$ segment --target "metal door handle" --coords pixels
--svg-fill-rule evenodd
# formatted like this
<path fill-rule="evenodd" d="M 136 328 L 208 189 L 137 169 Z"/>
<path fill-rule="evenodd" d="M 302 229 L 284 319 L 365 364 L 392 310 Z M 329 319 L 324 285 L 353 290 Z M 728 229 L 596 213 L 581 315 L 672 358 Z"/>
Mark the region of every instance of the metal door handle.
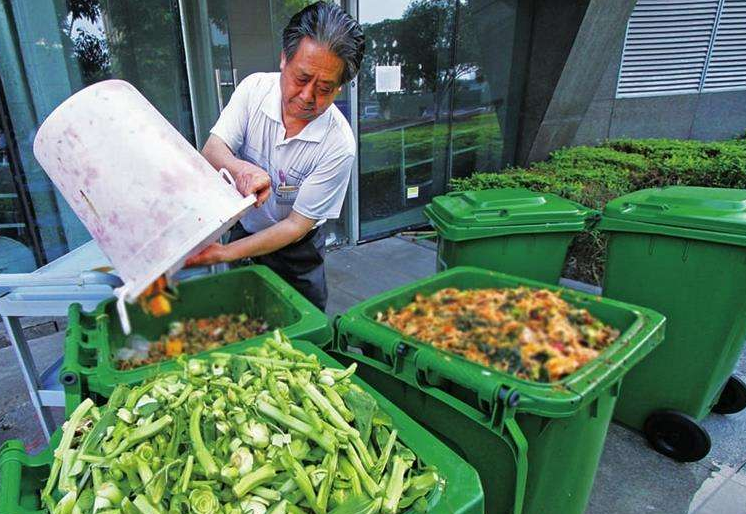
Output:
<path fill-rule="evenodd" d="M 222 92 L 222 86 L 220 69 L 214 69 L 215 80 L 217 92 L 219 111 L 222 111 L 224 107 Z"/>
<path fill-rule="evenodd" d="M 238 78 L 237 69 L 235 68 L 232 69 L 233 79 L 233 84 L 234 90 L 237 88 L 238 84 Z"/>

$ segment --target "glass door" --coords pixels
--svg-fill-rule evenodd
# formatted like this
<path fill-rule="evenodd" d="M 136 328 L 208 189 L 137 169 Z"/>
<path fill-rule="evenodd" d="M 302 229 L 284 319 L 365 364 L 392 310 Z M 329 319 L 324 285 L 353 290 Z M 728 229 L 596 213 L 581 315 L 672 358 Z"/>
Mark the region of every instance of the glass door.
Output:
<path fill-rule="evenodd" d="M 198 148 L 203 145 L 222 108 L 226 105 L 236 85 L 248 75 L 258 72 L 279 72 L 282 31 L 293 15 L 315 0 L 182 0 L 183 22 L 192 88 L 193 110 L 200 115 L 196 120 Z M 329 220 L 326 224 L 327 242 L 330 246 L 347 242 L 347 206 L 338 220 Z M 346 86 L 335 102 L 346 117 L 350 119 L 349 90 Z"/>
<path fill-rule="evenodd" d="M 445 193 L 451 177 L 468 175 L 475 171 L 499 170 L 504 162 L 503 138 L 517 4 L 517 0 L 388 0 L 379 2 L 359 2 L 359 19 L 367 38 L 366 54 L 359 78 L 359 186 L 360 240 L 372 239 L 399 230 L 424 224 L 423 207 L 433 196 Z"/>
<path fill-rule="evenodd" d="M 34 271 L 45 259 L 44 252 L 38 234 L 29 195 L 24 186 L 18 154 L 13 137 L 13 129 L 11 125 L 1 83 L 0 84 L 0 273 L 20 273 Z"/>

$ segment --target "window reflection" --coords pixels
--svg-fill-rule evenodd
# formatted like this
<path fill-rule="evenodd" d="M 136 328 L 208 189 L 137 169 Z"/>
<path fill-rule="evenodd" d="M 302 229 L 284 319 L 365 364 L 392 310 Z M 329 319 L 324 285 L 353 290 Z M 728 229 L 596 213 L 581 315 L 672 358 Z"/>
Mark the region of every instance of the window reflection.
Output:
<path fill-rule="evenodd" d="M 188 84 L 186 76 L 177 0 L 60 0 L 50 1 L 6 0 L 0 3 L 0 25 L 10 28 L 12 37 L 0 39 L 0 62 L 3 68 L 3 92 L 7 101 L 7 114 L 13 128 L 13 142 L 18 148 L 18 163 L 9 163 L 20 179 L 8 185 L 5 169 L 0 163 L 0 224 L 11 218 L 18 219 L 17 208 L 21 199 L 27 204 L 36 221 L 39 245 L 44 256 L 37 264 L 56 258 L 89 240 L 90 236 L 32 156 L 32 146 L 38 125 L 62 102 L 81 88 L 105 79 L 120 78 L 132 83 L 188 140 L 194 140 Z M 24 245 L 23 235 L 17 234 L 14 240 Z M 1 197 L 13 194 L 15 199 Z M 9 237 L 6 230 L 0 236 Z"/>
<path fill-rule="evenodd" d="M 32 271 L 36 268 L 36 263 L 41 257 L 40 250 L 33 239 L 33 228 L 32 223 L 24 211 L 15 183 L 14 173 L 14 155 L 11 145 L 9 121 L 7 117 L 7 107 L 0 89 L 0 273 L 20 273 Z"/>
<path fill-rule="evenodd" d="M 503 163 L 504 100 L 506 96 L 516 9 L 516 0 L 416 0 L 400 2 L 401 13 L 395 13 L 392 7 L 397 2 L 388 2 L 388 12 L 373 4 L 360 3 L 360 16 L 369 43 L 361 72 L 359 101 L 360 115 L 360 163 L 361 230 L 365 238 L 387 231 L 424 222 L 420 208 L 435 195 L 445 191 L 450 177 L 470 174 L 476 170 L 498 169 Z M 401 66 L 401 92 L 376 92 L 376 66 Z"/>

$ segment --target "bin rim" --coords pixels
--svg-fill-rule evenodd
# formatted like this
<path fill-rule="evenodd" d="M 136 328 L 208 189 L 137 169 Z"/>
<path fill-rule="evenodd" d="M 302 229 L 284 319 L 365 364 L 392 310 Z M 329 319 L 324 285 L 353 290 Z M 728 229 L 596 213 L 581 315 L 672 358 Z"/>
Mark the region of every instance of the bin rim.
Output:
<path fill-rule="evenodd" d="M 703 241 L 742 247 L 746 247 L 746 236 L 739 235 L 725 232 L 718 232 L 661 224 L 643 222 L 620 218 L 604 213 L 595 228 L 603 232 L 618 232 L 639 233 L 665 236 Z"/>
<path fill-rule="evenodd" d="M 68 362 L 67 355 L 69 350 L 77 345 L 67 342 L 68 338 L 80 338 L 80 327 L 81 307 L 78 303 L 71 304 L 68 310 L 68 327 L 65 339 L 65 358 L 60 373 L 60 377 L 69 372 L 86 374 L 88 388 L 93 392 L 101 394 L 112 389 L 119 383 L 131 384 L 150 377 L 158 373 L 171 371 L 178 368 L 177 359 L 170 359 L 126 370 L 117 369 L 110 354 L 111 347 L 108 338 L 107 322 L 113 323 L 106 311 L 109 306 L 116 303 L 116 298 L 109 298 L 99 303 L 96 308 L 85 314 L 95 319 L 96 325 L 95 332 L 107 331 L 103 342 L 97 346 L 96 365 L 82 370 L 78 362 Z M 329 318 L 268 267 L 264 265 L 250 265 L 218 274 L 197 277 L 189 280 L 190 285 L 209 281 L 217 276 L 244 275 L 252 274 L 264 279 L 268 287 L 272 289 L 295 310 L 295 320 L 289 325 L 280 328 L 292 337 L 309 337 L 308 330 L 327 330 L 329 341 L 333 337 Z M 238 352 L 252 343 L 265 340 L 266 334 L 261 334 L 252 338 L 235 342 L 213 350 L 207 350 L 187 357 L 192 358 L 207 358 L 212 351 L 229 352 Z"/>
<path fill-rule="evenodd" d="M 599 229 L 612 231 L 639 232 L 665 235 L 709 241 L 746 247 L 746 190 L 739 189 L 678 186 L 665 187 L 643 189 L 622 196 L 608 202 L 604 209 Z"/>
<path fill-rule="evenodd" d="M 334 350 L 344 352 L 344 337 L 348 334 L 358 336 L 375 345 L 365 334 L 372 334 L 380 339 L 397 342 L 394 346 L 404 345 L 408 350 L 420 377 L 404 376 L 397 371 L 397 350 L 389 357 L 394 364 L 390 373 L 422 389 L 421 378 L 431 374 L 472 387 L 488 414 L 494 413 L 506 391 L 517 392 L 520 397 L 516 410 L 546 417 L 566 417 L 572 415 L 592 401 L 607 387 L 619 382 L 629 369 L 661 342 L 666 318 L 653 310 L 528 279 L 473 267 L 461 266 L 428 277 L 376 296 L 356 305 L 338 317 L 335 324 Z M 422 286 L 440 279 L 445 280 L 459 276 L 478 276 L 502 281 L 505 285 L 485 287 L 511 287 L 526 286 L 560 292 L 566 300 L 589 303 L 598 302 L 634 316 L 634 321 L 621 332 L 617 340 L 595 359 L 560 381 L 543 383 L 522 379 L 505 372 L 489 368 L 400 333 L 395 329 L 377 321 L 370 315 L 372 309 L 376 309 L 402 295 L 414 295 Z"/>
<path fill-rule="evenodd" d="M 500 188 L 474 191 L 457 191 L 434 197 L 425 207 L 424 213 L 442 238 L 453 241 L 460 241 L 516 234 L 559 232 L 582 232 L 591 220 L 598 216 L 598 212 L 583 205 L 551 193 L 543 193 L 521 188 Z"/>

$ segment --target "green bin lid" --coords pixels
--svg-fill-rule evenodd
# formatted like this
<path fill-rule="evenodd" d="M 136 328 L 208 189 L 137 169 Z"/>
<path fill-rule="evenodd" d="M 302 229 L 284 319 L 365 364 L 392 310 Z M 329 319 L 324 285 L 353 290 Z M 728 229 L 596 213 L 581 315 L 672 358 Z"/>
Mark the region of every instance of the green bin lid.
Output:
<path fill-rule="evenodd" d="M 604 210 L 604 218 L 598 228 L 608 230 L 655 233 L 677 237 L 700 239 L 729 244 L 746 245 L 746 190 L 738 189 L 674 186 L 641 190 L 618 198 L 608 203 Z"/>
<path fill-rule="evenodd" d="M 475 191 L 455 192 L 433 198 L 432 202 L 426 206 L 425 213 L 442 237 L 451 240 L 463 240 L 520 233 L 580 231 L 585 227 L 586 219 L 593 211 L 581 205 L 553 194 L 536 192 L 525 189 L 504 188 Z"/>

